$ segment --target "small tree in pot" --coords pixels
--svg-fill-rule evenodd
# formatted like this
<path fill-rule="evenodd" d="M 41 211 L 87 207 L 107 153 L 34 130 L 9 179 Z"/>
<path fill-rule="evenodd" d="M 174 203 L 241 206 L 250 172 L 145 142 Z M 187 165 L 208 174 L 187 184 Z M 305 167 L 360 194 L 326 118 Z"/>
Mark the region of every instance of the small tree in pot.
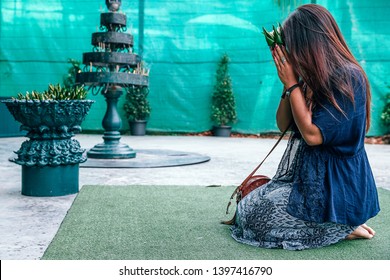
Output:
<path fill-rule="evenodd" d="M 231 124 L 235 122 L 237 118 L 236 110 L 235 105 L 235 99 L 232 86 L 232 82 L 229 73 L 228 68 L 229 58 L 226 54 L 221 57 L 216 73 L 216 81 L 212 98 L 212 111 L 211 118 L 215 125 L 213 127 L 213 134 L 216 136 L 229 137 L 231 132 Z"/>
<path fill-rule="evenodd" d="M 387 130 L 386 133 L 390 133 L 390 93 L 389 93 L 384 97 L 384 101 L 385 103 L 382 111 L 381 118 L 382 124 L 384 125 Z"/>
<path fill-rule="evenodd" d="M 69 88 L 73 87 L 75 85 L 76 75 L 77 73 L 81 72 L 81 62 L 77 60 L 70 58 L 68 60 L 69 65 L 70 64 L 71 64 L 68 69 L 68 73 L 63 77 L 63 83 L 64 87 Z"/>
<path fill-rule="evenodd" d="M 150 116 L 151 108 L 149 102 L 147 98 L 149 91 L 148 87 L 142 86 L 133 86 L 128 89 L 126 95 L 126 100 L 124 106 L 125 113 L 127 118 L 129 122 L 130 130 L 131 134 L 139 136 L 145 135 L 146 131 L 146 126 L 147 120 Z"/>
<path fill-rule="evenodd" d="M 384 143 L 386 143 L 390 144 L 390 93 L 387 93 L 384 98 L 384 106 L 382 110 L 381 119 L 383 125 L 385 129 L 385 134 L 382 138 Z M 390 87 L 388 87 L 389 88 L 390 90 Z"/>

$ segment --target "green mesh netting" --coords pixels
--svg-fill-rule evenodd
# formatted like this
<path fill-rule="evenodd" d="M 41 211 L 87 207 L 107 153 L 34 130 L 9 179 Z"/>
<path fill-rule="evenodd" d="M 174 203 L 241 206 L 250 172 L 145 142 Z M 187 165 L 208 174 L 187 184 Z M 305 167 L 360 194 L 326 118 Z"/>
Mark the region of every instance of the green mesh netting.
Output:
<path fill-rule="evenodd" d="M 122 10 L 128 17 L 128 31 L 134 35 L 136 52 L 141 53 L 150 70 L 150 100 L 152 112 L 147 128 L 152 131 L 199 132 L 209 130 L 212 125 L 210 118 L 211 108 L 211 96 L 215 79 L 215 70 L 221 55 L 227 53 L 231 61 L 229 66 L 236 100 L 238 120 L 234 125 L 235 132 L 256 133 L 276 131 L 275 114 L 282 88 L 275 71 L 271 57 L 260 30 L 262 26 L 270 27 L 278 21 L 282 22 L 289 12 L 300 4 L 315 2 L 328 8 L 334 16 L 354 54 L 367 72 L 372 86 L 373 100 L 372 126 L 369 135 L 381 135 L 385 130 L 380 121 L 380 116 L 384 103 L 383 99 L 388 91 L 390 68 L 390 45 L 389 28 L 390 2 L 386 0 L 367 1 L 363 0 L 302 1 L 272 0 L 257 1 L 193 0 L 175 0 L 171 1 L 143 0 L 136 1 L 122 0 Z M 67 58 L 81 60 L 83 52 L 91 51 L 91 34 L 97 31 L 100 23 L 100 12 L 106 12 L 104 0 L 49 0 L 45 1 L 29 0 L 1 0 L 0 37 L 0 96 L 13 96 L 20 92 L 45 89 L 48 83 L 62 82 L 63 75 L 68 71 Z M 89 96 L 96 101 L 83 125 L 85 130 L 100 130 L 106 107 L 103 96 Z M 124 95 L 118 105 L 124 119 L 123 105 Z M 127 128 L 126 119 L 122 127 Z"/>

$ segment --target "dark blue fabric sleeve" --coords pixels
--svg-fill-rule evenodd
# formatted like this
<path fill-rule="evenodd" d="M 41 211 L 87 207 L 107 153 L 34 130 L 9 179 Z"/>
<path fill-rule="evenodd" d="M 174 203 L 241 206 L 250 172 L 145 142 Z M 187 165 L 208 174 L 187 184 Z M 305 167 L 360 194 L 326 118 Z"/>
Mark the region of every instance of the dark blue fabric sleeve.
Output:
<path fill-rule="evenodd" d="M 323 139 L 323 144 L 334 146 L 347 144 L 360 136 L 362 132 L 364 135 L 365 123 L 365 119 L 366 115 L 365 110 L 365 86 L 361 78 L 357 77 L 353 79 L 354 97 L 354 103 L 348 97 L 336 90 L 333 92 L 337 103 L 343 111 L 341 113 L 334 105 L 329 102 L 321 105 L 317 105 L 312 116 L 312 122 L 320 129 Z"/>
<path fill-rule="evenodd" d="M 348 120 L 346 116 L 341 113 L 343 112 L 338 111 L 331 103 L 327 103 L 323 105 L 318 105 L 315 111 L 312 116 L 312 122 L 320 129 L 323 139 L 323 145 L 333 144 L 337 144 L 338 141 L 342 141 L 343 134 L 343 126 Z"/>

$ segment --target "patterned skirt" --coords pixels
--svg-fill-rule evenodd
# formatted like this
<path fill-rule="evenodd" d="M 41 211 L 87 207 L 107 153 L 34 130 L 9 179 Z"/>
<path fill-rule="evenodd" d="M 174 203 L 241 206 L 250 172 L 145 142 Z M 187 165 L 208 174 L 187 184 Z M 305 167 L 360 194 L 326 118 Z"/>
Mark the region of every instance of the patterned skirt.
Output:
<path fill-rule="evenodd" d="M 254 246 L 268 248 L 281 248 L 289 250 L 300 250 L 312 248 L 318 248 L 336 243 L 344 239 L 356 229 L 356 226 L 351 226 L 327 222 L 328 223 L 318 223 L 301 220 L 290 215 L 286 210 L 295 175 L 295 167 L 299 164 L 302 145 L 301 139 L 292 137 L 289 141 L 287 148 L 280 163 L 276 174 L 269 183 L 253 191 L 241 200 L 237 207 L 237 212 L 235 224 L 231 229 L 233 237 L 236 241 Z"/>

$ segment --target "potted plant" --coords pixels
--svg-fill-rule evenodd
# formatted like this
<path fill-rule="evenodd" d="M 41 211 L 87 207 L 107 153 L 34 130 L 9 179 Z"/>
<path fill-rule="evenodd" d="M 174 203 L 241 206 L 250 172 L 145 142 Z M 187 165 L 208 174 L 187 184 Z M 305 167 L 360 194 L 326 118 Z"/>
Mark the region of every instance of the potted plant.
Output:
<path fill-rule="evenodd" d="M 64 87 L 72 87 L 75 85 L 76 79 L 76 74 L 81 72 L 81 62 L 77 60 L 70 58 L 68 60 L 69 65 L 70 64 L 71 64 L 68 69 L 68 73 L 63 77 L 63 83 Z"/>
<path fill-rule="evenodd" d="M 146 131 L 146 127 L 147 121 L 150 115 L 151 109 L 149 102 L 147 98 L 149 91 L 148 87 L 144 86 L 132 86 L 127 89 L 126 96 L 126 100 L 124 104 L 124 108 L 127 120 L 129 121 L 130 131 L 132 135 L 140 136 L 145 135 Z"/>
<path fill-rule="evenodd" d="M 78 184 L 79 164 L 85 161 L 84 151 L 77 140 L 71 138 L 77 133 L 81 131 L 81 125 L 94 101 L 85 99 L 88 92 L 82 87 L 63 87 L 50 84 L 45 92 L 32 91 L 25 94 L 20 94 L 15 98 L 2 101 L 16 120 L 22 124 L 21 129 L 28 131 L 26 136 L 30 139 L 22 143 L 21 148 L 16 152 L 16 157 L 10 160 L 22 166 L 22 194 L 30 196 L 57 196 L 71 194 L 78 192 L 79 188 Z"/>
<path fill-rule="evenodd" d="M 232 82 L 229 73 L 228 65 L 229 61 L 229 57 L 225 53 L 221 58 L 217 68 L 216 75 L 216 82 L 213 93 L 212 98 L 212 111 L 211 118 L 214 123 L 213 130 L 213 136 L 229 137 L 231 133 L 231 125 L 235 122 L 237 118 L 235 106 L 235 99 L 232 87 Z"/>
<path fill-rule="evenodd" d="M 384 106 L 382 110 L 381 117 L 382 124 L 384 125 L 386 129 L 386 133 L 390 133 L 390 93 L 388 93 L 384 98 Z"/>
<path fill-rule="evenodd" d="M 383 143 L 385 143 L 390 144 L 390 93 L 388 93 L 384 96 L 383 101 L 384 99 L 384 106 L 382 110 L 381 116 L 381 121 L 385 129 L 385 135 L 382 136 Z M 389 89 L 390 89 L 389 85 L 388 88 Z"/>

